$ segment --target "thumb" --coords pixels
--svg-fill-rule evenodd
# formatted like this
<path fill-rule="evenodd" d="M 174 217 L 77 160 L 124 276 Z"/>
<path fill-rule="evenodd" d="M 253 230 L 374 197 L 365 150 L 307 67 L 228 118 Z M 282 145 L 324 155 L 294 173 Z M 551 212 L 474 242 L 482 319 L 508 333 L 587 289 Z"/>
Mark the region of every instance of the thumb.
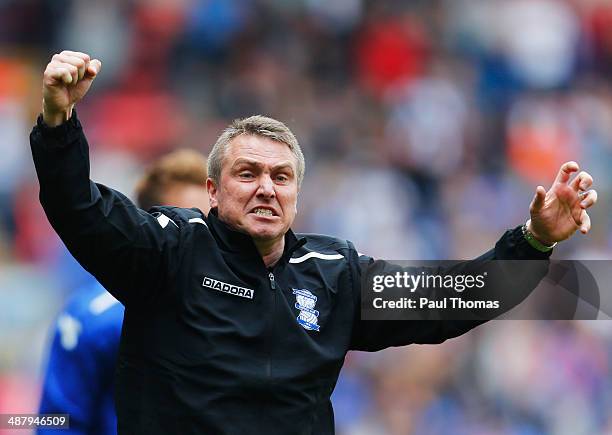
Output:
<path fill-rule="evenodd" d="M 546 192 L 545 188 L 542 186 L 537 186 L 535 194 L 530 206 L 530 212 L 532 213 L 540 211 L 544 205 L 545 202 Z"/>
<path fill-rule="evenodd" d="M 92 59 L 94 60 L 91 60 L 85 72 L 85 76 L 86 80 L 88 78 L 92 80 L 97 76 L 101 69 L 102 65 L 101 61 L 97 59 Z"/>
<path fill-rule="evenodd" d="M 86 68 L 85 73 L 83 77 L 76 85 L 76 90 L 74 102 L 78 101 L 85 96 L 85 95 L 89 90 L 94 80 L 97 76 L 101 68 L 101 61 L 95 59 L 90 62 Z"/>

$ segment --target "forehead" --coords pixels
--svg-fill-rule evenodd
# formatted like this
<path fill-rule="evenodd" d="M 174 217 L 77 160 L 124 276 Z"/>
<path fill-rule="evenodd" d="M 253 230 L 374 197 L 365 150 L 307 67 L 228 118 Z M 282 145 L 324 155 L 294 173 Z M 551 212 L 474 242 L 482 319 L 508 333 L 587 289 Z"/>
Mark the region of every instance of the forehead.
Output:
<path fill-rule="evenodd" d="M 274 165 L 282 163 L 289 163 L 295 171 L 297 164 L 297 158 L 287 144 L 273 140 L 269 138 L 255 135 L 242 134 L 236 137 L 229 142 L 224 161 L 224 166 L 230 167 L 238 160 L 244 159 L 253 160 L 263 164 Z"/>

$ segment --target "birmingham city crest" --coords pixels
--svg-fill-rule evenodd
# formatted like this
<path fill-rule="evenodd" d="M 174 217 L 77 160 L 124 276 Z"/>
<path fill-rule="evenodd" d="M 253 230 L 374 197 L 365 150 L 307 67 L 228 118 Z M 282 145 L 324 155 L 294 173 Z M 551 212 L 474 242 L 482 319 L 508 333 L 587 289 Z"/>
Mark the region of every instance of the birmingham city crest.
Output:
<path fill-rule="evenodd" d="M 293 289 L 293 292 L 296 296 L 295 308 L 300 310 L 297 320 L 298 322 L 304 329 L 309 330 L 319 331 L 320 327 L 318 324 L 319 311 L 315 309 L 317 297 L 308 290 L 304 289 Z"/>

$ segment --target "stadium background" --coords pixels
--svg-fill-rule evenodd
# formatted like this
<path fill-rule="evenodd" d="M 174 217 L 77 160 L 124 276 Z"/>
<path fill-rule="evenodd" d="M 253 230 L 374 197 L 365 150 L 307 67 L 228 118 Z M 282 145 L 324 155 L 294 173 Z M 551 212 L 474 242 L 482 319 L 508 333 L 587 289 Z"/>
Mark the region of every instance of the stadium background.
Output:
<path fill-rule="evenodd" d="M 35 412 L 50 326 L 68 295 L 85 280 L 50 228 L 37 201 L 37 186 L 26 137 L 40 108 L 41 73 L 51 54 L 62 49 L 84 50 L 103 61 L 103 71 L 79 111 L 90 140 L 93 178 L 129 194 L 144 165 L 174 147 L 192 147 L 206 152 L 230 119 L 260 112 L 285 121 L 300 139 L 308 160 L 295 231 L 330 233 L 352 240 L 361 252 L 387 259 L 468 259 L 491 247 L 504 230 L 524 222 L 536 184 L 549 183 L 560 162 L 574 158 L 595 177 L 600 200 L 592 214 L 593 230 L 589 237 L 578 236 L 556 248 L 556 258 L 608 259 L 612 253 L 610 190 L 612 150 L 612 2 L 596 0 L 425 0 L 421 1 L 311 0 L 180 0 L 133 1 L 4 0 L 0 8 L 0 412 Z M 453 434 L 572 435 L 612 433 L 612 323 L 605 321 L 499 321 L 439 346 L 413 346 L 374 354 L 350 353 L 334 396 L 338 434 Z"/>

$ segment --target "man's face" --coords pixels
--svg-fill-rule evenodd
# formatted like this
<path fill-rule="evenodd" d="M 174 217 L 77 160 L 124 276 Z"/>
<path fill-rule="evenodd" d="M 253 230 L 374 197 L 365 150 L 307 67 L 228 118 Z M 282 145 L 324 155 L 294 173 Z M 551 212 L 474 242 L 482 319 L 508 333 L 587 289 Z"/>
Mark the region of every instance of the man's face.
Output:
<path fill-rule="evenodd" d="M 294 221 L 296 213 L 298 188 L 297 181 L 297 159 L 287 145 L 267 138 L 253 135 L 240 135 L 230 142 L 223 161 L 220 185 L 218 186 L 209 178 L 206 183 L 212 206 L 218 208 L 218 215 L 221 220 L 235 229 L 249 235 L 257 241 L 274 242 L 282 239 Z"/>

